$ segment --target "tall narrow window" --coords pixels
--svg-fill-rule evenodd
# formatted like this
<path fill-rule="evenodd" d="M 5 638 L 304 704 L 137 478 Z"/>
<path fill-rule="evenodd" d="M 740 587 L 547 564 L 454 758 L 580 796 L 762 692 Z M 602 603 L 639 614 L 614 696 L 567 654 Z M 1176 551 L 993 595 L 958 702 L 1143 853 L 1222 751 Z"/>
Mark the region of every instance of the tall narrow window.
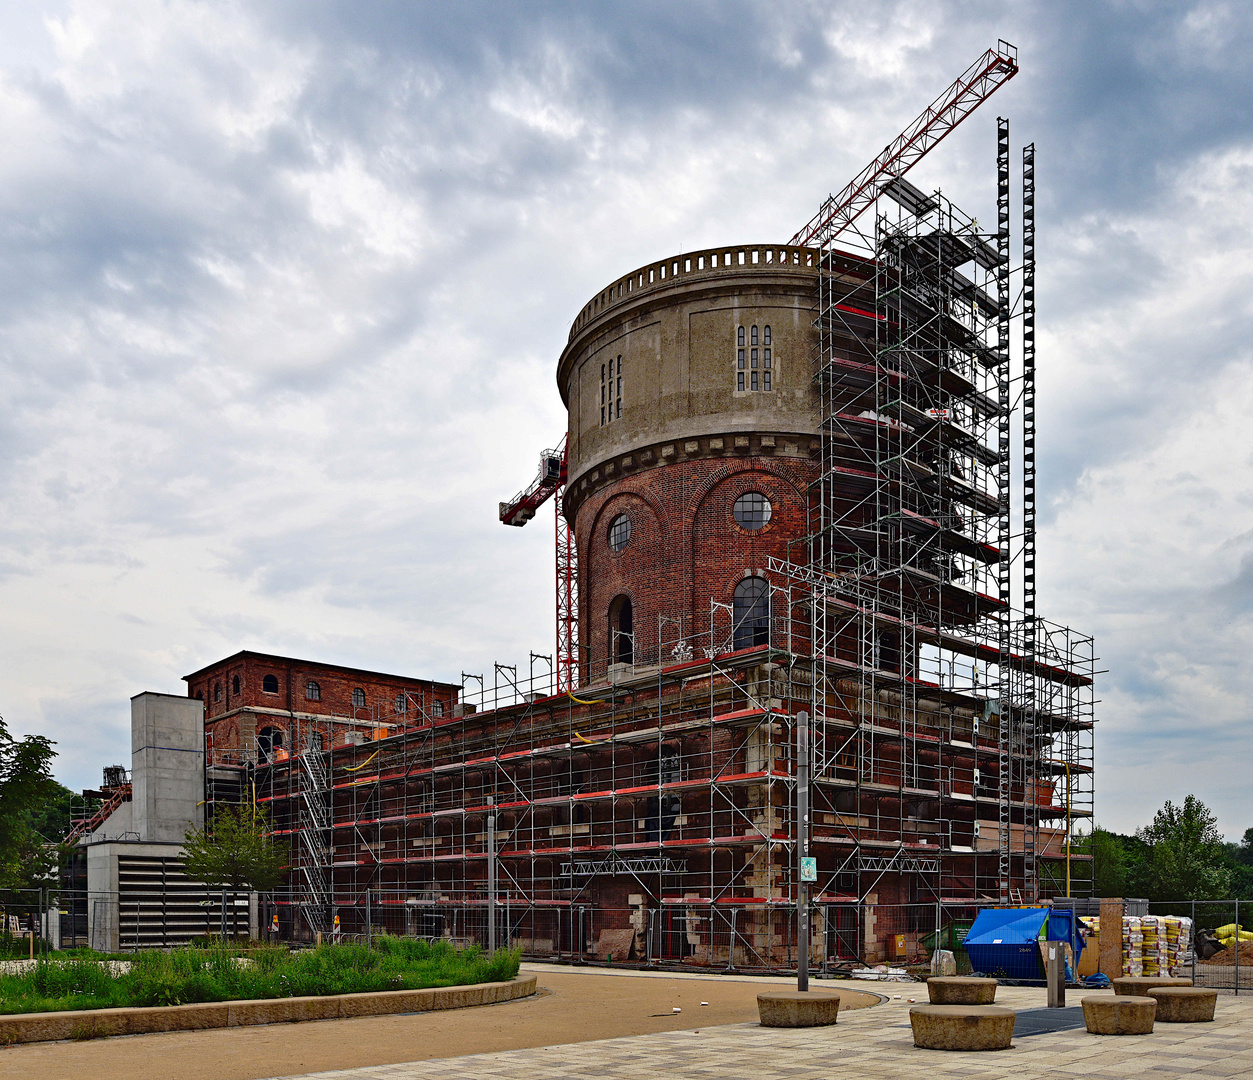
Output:
<path fill-rule="evenodd" d="M 769 585 L 764 578 L 754 576 L 742 579 L 735 589 L 733 603 L 733 648 L 737 650 L 767 644 L 769 640 L 770 622 Z"/>
<path fill-rule="evenodd" d="M 355 688 L 352 692 L 352 704 L 354 708 L 363 708 L 365 705 L 365 694 L 363 689 L 359 688 Z"/>
<path fill-rule="evenodd" d="M 611 602 L 609 610 L 609 653 L 612 663 L 633 664 L 634 653 L 633 609 L 631 600 L 628 596 L 620 595 Z"/>
<path fill-rule="evenodd" d="M 770 327 L 753 325 L 747 328 L 743 326 L 737 327 L 735 352 L 735 391 L 771 391 L 773 387 L 773 362 Z"/>
<path fill-rule="evenodd" d="M 610 358 L 607 364 L 602 364 L 601 381 L 601 424 L 603 425 L 622 417 L 623 380 L 622 371 L 622 355 Z"/>

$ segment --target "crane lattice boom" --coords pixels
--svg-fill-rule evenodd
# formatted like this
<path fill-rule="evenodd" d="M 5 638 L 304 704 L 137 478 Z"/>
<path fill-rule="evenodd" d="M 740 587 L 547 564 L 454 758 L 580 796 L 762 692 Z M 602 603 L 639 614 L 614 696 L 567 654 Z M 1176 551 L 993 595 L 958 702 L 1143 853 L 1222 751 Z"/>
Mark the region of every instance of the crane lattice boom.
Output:
<path fill-rule="evenodd" d="M 838 194 L 829 196 L 813 219 L 791 239 L 793 245 L 825 247 L 848 228 L 879 196 L 890 181 L 903 175 L 993 93 L 1018 72 L 1016 47 L 999 40 L 997 47 L 986 52 L 974 63 Z"/>

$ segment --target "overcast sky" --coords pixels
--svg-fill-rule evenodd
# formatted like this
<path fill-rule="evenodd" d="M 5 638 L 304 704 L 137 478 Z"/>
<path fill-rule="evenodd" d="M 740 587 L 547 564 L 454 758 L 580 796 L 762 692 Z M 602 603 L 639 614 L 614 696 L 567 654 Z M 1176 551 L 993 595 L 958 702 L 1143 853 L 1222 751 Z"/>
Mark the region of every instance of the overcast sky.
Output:
<path fill-rule="evenodd" d="M 546 510 L 525 530 L 500 527 L 495 505 L 523 485 L 565 426 L 553 370 L 573 317 L 594 291 L 643 262 L 708 245 L 785 240 L 980 52 L 1001 37 L 1018 45 L 1022 73 L 910 175 L 991 221 L 996 113 L 1011 117 L 1014 148 L 1037 143 L 1040 346 L 1041 613 L 1094 634 L 1108 674 L 1099 681 L 1098 821 L 1124 831 L 1146 822 L 1165 799 L 1199 794 L 1233 839 L 1253 824 L 1249 682 L 1253 580 L 1250 298 L 1253 294 L 1253 129 L 1250 8 L 1242 3 L 769 2 L 545 3 L 30 3 L 0 9 L 0 709 L 14 733 L 43 732 L 59 742 L 58 778 L 74 788 L 98 784 L 102 764 L 129 763 L 129 696 L 144 690 L 184 693 L 180 676 L 242 647 L 450 680 L 553 648 L 552 526 Z"/>

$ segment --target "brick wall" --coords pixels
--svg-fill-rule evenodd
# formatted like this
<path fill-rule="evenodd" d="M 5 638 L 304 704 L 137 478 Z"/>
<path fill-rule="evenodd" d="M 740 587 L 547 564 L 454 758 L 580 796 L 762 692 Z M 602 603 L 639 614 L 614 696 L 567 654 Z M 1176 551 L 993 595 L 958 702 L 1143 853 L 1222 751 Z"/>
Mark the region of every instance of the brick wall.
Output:
<path fill-rule="evenodd" d="M 637 663 L 657 662 L 659 615 L 671 620 L 661 628 L 661 651 L 666 655 L 676 638 L 709 634 L 711 598 L 730 605 L 736 584 L 749 572 L 765 572 L 768 557 L 789 558 L 789 545 L 808 533 L 806 488 L 817 476 L 817 464 L 803 458 L 746 457 L 686 460 L 625 477 L 589 496 L 579 508 L 575 524 L 580 576 L 580 632 L 591 681 L 604 678 L 609 646 L 609 609 L 616 596 L 625 595 L 632 599 Z M 761 492 L 771 503 L 771 520 L 765 528 L 751 532 L 737 525 L 731 511 L 736 498 L 749 491 Z M 631 519 L 631 540 L 621 552 L 613 552 L 608 541 L 609 526 L 620 513 Z M 719 635 L 729 631 L 729 616 L 720 612 L 715 621 Z M 805 562 L 805 551 L 794 546 L 790 556 Z"/>

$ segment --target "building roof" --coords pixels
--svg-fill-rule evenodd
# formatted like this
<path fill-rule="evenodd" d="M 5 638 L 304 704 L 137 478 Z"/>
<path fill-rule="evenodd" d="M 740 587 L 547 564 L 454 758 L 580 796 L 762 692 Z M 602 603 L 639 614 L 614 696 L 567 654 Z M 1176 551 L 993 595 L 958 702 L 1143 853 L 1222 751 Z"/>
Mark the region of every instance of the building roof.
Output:
<path fill-rule="evenodd" d="M 403 682 L 418 683 L 460 691 L 461 685 L 430 679 L 382 672 L 323 662 L 263 653 L 247 650 L 243 650 L 214 662 L 182 677 L 187 682 L 231 662 L 248 658 L 290 665 L 298 665 L 329 670 L 342 673 L 366 676 Z"/>

